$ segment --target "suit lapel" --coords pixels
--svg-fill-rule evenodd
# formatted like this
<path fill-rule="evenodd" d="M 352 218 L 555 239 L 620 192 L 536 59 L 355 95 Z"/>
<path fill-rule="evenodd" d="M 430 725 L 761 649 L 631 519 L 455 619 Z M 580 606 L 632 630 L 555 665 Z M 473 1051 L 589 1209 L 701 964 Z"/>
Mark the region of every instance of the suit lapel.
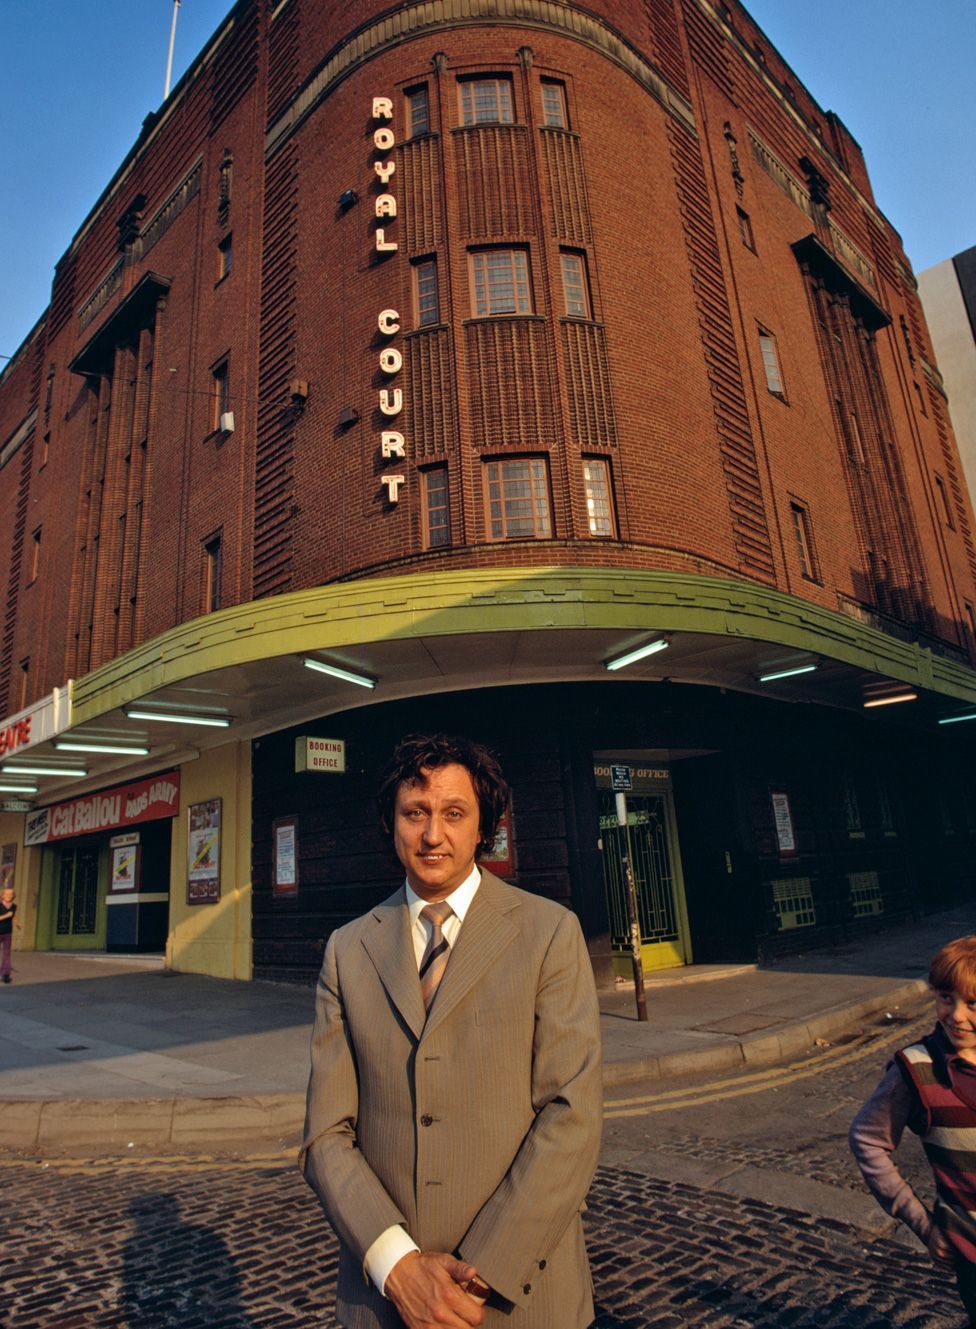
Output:
<path fill-rule="evenodd" d="M 518 906 L 517 894 L 491 874 L 482 869 L 482 881 L 466 916 L 424 1028 L 425 1034 L 437 1027 L 463 999 L 519 935 L 519 930 L 508 914 Z"/>
<path fill-rule="evenodd" d="M 372 925 L 363 936 L 363 944 L 387 993 L 416 1038 L 420 1037 L 425 1025 L 426 1014 L 421 993 L 414 949 L 409 926 L 409 913 L 403 888 L 372 911 Z"/>

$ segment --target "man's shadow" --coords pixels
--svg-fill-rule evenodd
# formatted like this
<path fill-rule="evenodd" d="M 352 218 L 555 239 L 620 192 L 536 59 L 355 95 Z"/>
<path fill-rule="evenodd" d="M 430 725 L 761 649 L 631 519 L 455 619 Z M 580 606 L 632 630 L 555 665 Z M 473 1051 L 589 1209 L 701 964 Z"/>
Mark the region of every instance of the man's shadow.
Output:
<path fill-rule="evenodd" d="M 130 1203 L 129 1212 L 135 1226 L 124 1246 L 120 1309 L 126 1329 L 170 1329 L 191 1320 L 206 1322 L 210 1329 L 253 1329 L 253 1322 L 240 1302 L 240 1275 L 224 1240 L 208 1227 L 182 1222 L 178 1197 L 161 1192 L 140 1195 Z"/>

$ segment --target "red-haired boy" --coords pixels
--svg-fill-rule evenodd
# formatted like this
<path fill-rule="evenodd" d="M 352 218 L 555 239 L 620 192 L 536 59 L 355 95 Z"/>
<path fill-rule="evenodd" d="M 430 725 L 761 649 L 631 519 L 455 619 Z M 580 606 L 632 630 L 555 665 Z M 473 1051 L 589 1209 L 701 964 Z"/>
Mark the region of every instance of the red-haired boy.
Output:
<path fill-rule="evenodd" d="M 849 1143 L 867 1184 L 884 1209 L 910 1227 L 923 1242 L 936 1263 L 953 1269 L 971 1326 L 976 1326 L 976 936 L 965 936 L 947 944 L 934 956 L 928 976 L 936 1004 L 936 1026 L 930 1035 L 898 1052 L 877 1089 L 857 1114 L 850 1129 Z M 892 1157 L 906 1126 L 919 1136 L 934 1175 L 937 1199 L 932 1214 L 927 1210 L 898 1169 Z"/>

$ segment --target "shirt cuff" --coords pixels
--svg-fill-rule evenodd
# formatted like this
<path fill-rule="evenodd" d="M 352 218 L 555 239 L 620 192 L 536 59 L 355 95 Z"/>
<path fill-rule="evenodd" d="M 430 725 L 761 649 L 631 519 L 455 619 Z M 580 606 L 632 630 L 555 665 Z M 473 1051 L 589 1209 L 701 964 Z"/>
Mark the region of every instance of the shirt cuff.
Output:
<path fill-rule="evenodd" d="M 380 1234 L 368 1249 L 364 1259 L 364 1270 L 369 1278 L 383 1295 L 387 1277 L 398 1261 L 406 1255 L 420 1249 L 401 1225 L 393 1225 Z"/>

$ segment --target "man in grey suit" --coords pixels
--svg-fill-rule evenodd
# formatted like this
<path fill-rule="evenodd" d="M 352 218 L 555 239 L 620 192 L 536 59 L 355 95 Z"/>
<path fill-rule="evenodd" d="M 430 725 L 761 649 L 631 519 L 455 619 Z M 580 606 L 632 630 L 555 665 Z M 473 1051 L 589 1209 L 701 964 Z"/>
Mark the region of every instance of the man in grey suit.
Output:
<path fill-rule="evenodd" d="M 593 1319 L 592 1290 L 580 1218 L 600 1144 L 602 1094 L 599 1016 L 591 967 L 576 916 L 551 901 L 519 891 L 476 865 L 476 855 L 490 849 L 509 794 L 495 757 L 467 739 L 413 735 L 399 744 L 379 790 L 381 824 L 406 872 L 406 884 L 382 904 L 330 936 L 318 985 L 302 1166 L 341 1242 L 336 1315 L 345 1329 L 464 1329 L 481 1324 L 526 1329 L 585 1329 Z"/>

